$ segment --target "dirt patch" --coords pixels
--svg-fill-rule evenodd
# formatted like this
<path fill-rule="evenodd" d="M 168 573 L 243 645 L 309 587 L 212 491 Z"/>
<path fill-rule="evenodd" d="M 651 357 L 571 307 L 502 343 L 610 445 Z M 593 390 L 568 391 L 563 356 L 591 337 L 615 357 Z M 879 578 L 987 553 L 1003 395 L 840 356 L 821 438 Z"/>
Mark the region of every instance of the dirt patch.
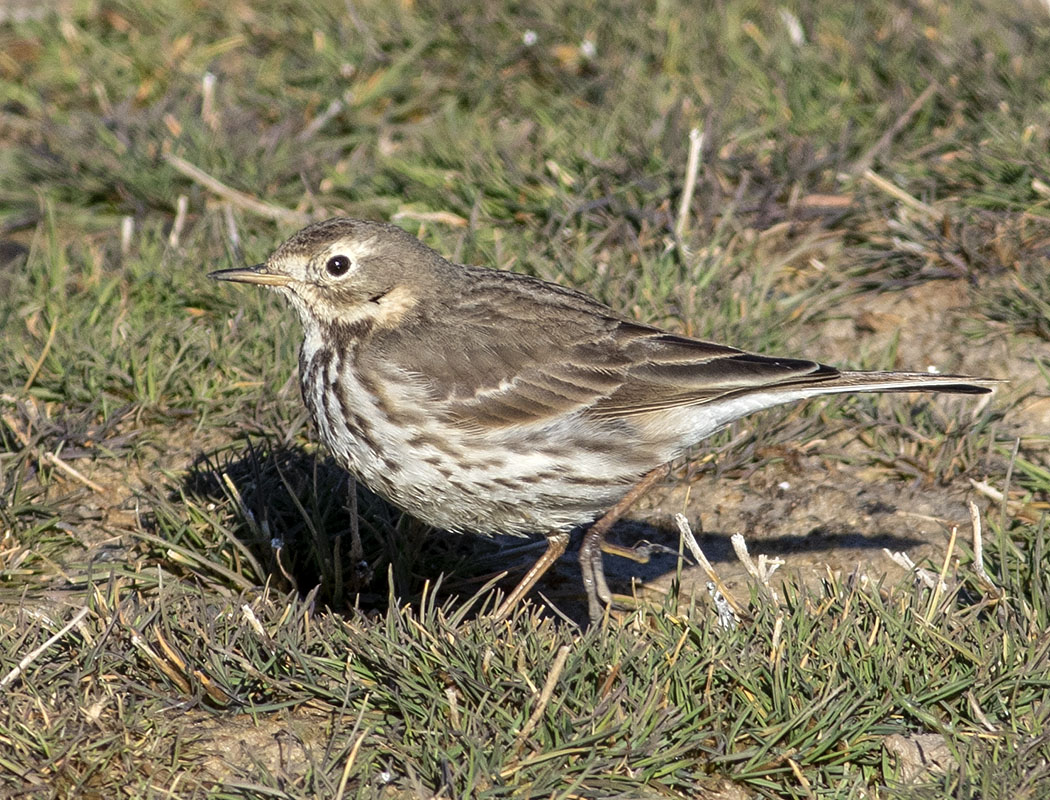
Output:
<path fill-rule="evenodd" d="M 849 316 L 828 321 L 822 326 L 819 338 L 821 353 L 810 353 L 821 360 L 854 364 L 864 360 L 877 363 L 885 368 L 920 371 L 933 367 L 940 371 L 1004 377 L 996 372 L 989 375 L 989 370 L 995 365 L 987 342 L 975 347 L 966 344 L 966 330 L 973 315 L 973 287 L 961 280 L 940 280 L 919 284 L 897 292 L 876 294 L 855 299 L 849 309 L 843 309 Z M 892 364 L 881 363 L 881 355 L 892 350 L 896 354 Z"/>
<path fill-rule="evenodd" d="M 831 463 L 807 463 L 802 471 L 774 464 L 753 474 L 746 484 L 704 477 L 690 487 L 675 487 L 659 502 L 659 511 L 677 506 L 693 526 L 702 549 L 728 587 L 747 598 L 747 576 L 732 550 L 730 536 L 742 533 L 754 558 L 761 554 L 782 559 L 781 578 L 796 578 L 809 585 L 835 575 L 865 574 L 874 580 L 898 581 L 905 573 L 884 553 L 901 551 L 917 563 L 940 557 L 953 525 L 967 525 L 966 499 L 971 493 L 968 484 L 945 487 L 919 487 L 894 481 L 871 481 L 860 470 Z M 698 567 L 683 571 L 683 597 L 694 591 L 702 595 L 708 578 Z M 659 590 L 669 589 L 674 571 L 658 576 L 650 585 Z"/>

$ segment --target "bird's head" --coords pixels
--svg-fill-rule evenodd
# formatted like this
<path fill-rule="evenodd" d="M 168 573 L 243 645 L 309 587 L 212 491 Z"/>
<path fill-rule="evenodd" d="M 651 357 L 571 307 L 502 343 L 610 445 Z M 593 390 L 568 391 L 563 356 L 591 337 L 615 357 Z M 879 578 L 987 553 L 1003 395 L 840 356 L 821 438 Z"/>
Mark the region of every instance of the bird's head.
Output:
<path fill-rule="evenodd" d="M 392 225 L 346 218 L 333 218 L 303 228 L 280 246 L 265 262 L 252 267 L 227 269 L 210 273 L 209 277 L 220 280 L 261 285 L 275 289 L 287 297 L 296 309 L 304 325 L 387 327 L 395 325 L 418 304 L 421 297 L 436 281 L 443 259 L 405 231 Z"/>

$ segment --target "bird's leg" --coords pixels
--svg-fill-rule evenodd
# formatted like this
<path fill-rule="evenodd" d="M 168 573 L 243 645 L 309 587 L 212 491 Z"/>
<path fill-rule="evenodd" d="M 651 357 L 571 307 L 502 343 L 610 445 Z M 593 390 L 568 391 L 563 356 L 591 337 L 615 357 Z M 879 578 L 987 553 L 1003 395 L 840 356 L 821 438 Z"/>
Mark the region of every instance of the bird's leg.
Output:
<path fill-rule="evenodd" d="M 493 618 L 497 621 L 501 621 L 508 617 L 513 609 L 550 567 L 566 550 L 569 540 L 569 533 L 558 532 L 547 536 L 547 547 L 542 555 L 529 570 L 513 590 L 507 596 L 493 614 Z"/>
<path fill-rule="evenodd" d="M 605 537 L 609 530 L 665 473 L 665 467 L 661 466 L 649 472 L 617 503 L 586 531 L 579 556 L 584 586 L 587 594 L 589 618 L 593 622 L 599 621 L 602 615 L 602 605 L 610 605 L 614 599 L 605 579 L 601 552 L 627 557 L 644 564 L 648 559 L 648 550 L 643 554 L 638 551 L 606 543 Z"/>
<path fill-rule="evenodd" d="M 603 604 L 608 605 L 612 603 L 612 595 L 605 580 L 600 547 L 589 544 L 586 534 L 580 550 L 579 559 L 582 578 L 587 597 L 589 617 L 592 623 L 598 622 L 602 615 Z"/>

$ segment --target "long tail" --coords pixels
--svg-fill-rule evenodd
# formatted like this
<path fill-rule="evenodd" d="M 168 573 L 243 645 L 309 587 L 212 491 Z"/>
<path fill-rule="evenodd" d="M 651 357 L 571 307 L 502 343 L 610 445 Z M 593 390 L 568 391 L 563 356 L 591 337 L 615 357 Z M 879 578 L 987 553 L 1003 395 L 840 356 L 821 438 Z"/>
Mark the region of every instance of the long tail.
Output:
<path fill-rule="evenodd" d="M 1004 381 L 987 378 L 975 378 L 961 375 L 903 372 L 841 371 L 833 367 L 813 363 L 813 371 L 784 380 L 772 381 L 760 387 L 749 386 L 721 395 L 715 402 L 736 398 L 750 397 L 753 410 L 827 394 L 871 392 L 935 392 L 969 394 L 987 394 Z"/>
<path fill-rule="evenodd" d="M 986 394 L 1005 381 L 995 379 L 975 378 L 961 375 L 901 372 L 851 371 L 839 371 L 838 375 L 815 385 L 821 392 L 905 392 L 920 391 L 971 394 Z"/>

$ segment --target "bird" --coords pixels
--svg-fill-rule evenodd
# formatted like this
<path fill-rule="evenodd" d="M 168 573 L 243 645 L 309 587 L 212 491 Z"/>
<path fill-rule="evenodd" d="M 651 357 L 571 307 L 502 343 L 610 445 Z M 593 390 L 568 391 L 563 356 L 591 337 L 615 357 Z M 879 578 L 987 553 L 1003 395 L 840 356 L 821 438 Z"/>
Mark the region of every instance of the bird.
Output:
<path fill-rule="evenodd" d="M 602 552 L 631 557 L 638 553 L 605 541 L 610 526 L 689 448 L 743 416 L 777 405 L 835 393 L 914 391 L 987 394 L 998 380 L 916 372 L 842 370 L 809 359 L 768 356 L 671 332 L 631 319 L 581 291 L 512 271 L 453 263 L 400 227 L 380 222 L 338 217 L 310 224 L 279 245 L 262 264 L 210 272 L 211 279 L 268 287 L 287 298 L 304 330 L 298 365 L 301 394 L 321 440 L 342 467 L 391 504 L 436 529 L 473 534 L 545 535 L 546 550 L 492 614 L 503 621 L 566 549 L 571 531 L 590 524 L 578 554 L 590 620 L 597 623 L 613 600 L 604 576 Z"/>

